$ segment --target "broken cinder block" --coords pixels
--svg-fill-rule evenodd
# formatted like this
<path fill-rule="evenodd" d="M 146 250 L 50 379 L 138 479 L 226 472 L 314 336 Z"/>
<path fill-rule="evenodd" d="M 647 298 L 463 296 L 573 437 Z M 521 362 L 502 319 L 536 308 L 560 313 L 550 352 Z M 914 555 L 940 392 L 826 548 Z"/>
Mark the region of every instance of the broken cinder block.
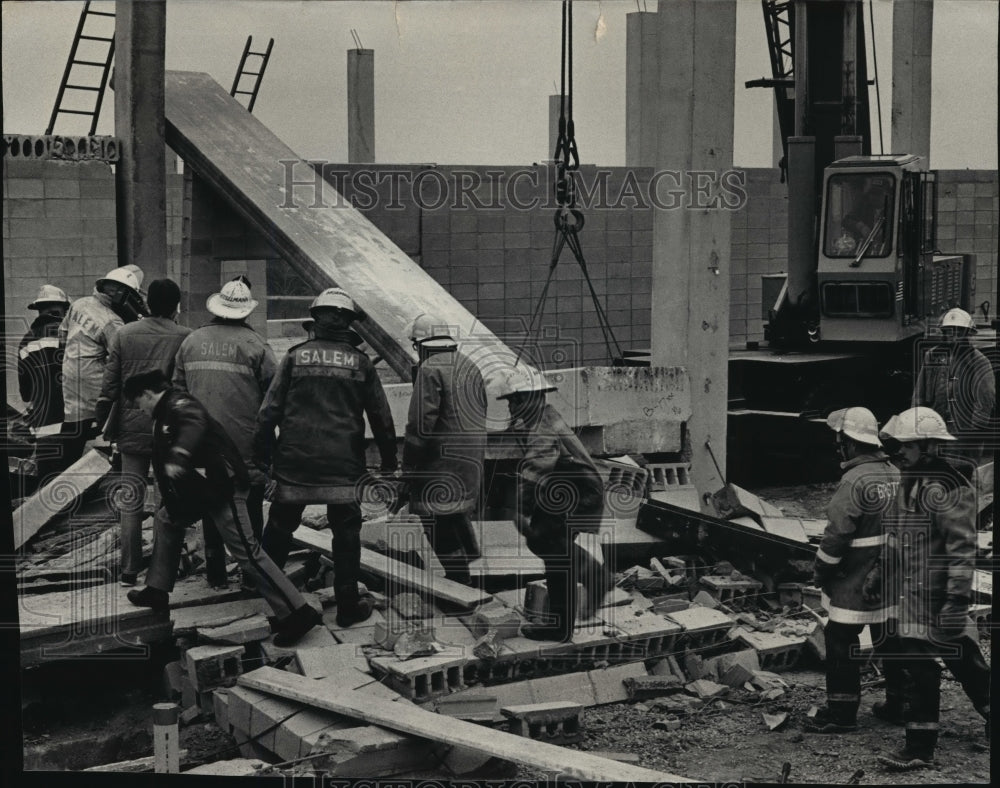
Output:
<path fill-rule="evenodd" d="M 630 700 L 635 700 L 639 701 L 658 697 L 683 690 L 685 686 L 685 680 L 672 675 L 651 675 L 626 678 L 624 682 Z"/>
<path fill-rule="evenodd" d="M 185 650 L 184 657 L 187 674 L 195 690 L 201 692 L 221 686 L 231 686 L 242 672 L 242 660 L 245 650 L 242 645 L 230 646 L 203 645 Z"/>
<path fill-rule="evenodd" d="M 507 706 L 501 708 L 501 713 L 510 720 L 509 732 L 522 736 L 551 743 L 569 743 L 581 741 L 584 736 L 580 721 L 580 716 L 583 708 L 582 704 L 564 701 L 554 701 L 542 703 Z"/>

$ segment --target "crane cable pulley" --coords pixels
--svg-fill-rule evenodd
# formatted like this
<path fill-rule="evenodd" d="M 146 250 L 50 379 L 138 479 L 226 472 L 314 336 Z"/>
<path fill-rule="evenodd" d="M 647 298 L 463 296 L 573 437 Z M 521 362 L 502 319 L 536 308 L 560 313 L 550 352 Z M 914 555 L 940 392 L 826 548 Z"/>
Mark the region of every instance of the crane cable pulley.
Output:
<path fill-rule="evenodd" d="M 540 330 L 545 304 L 554 273 L 564 247 L 568 245 L 581 269 L 597 313 L 599 324 L 611 362 L 622 357 L 622 352 L 589 274 L 578 235 L 585 223 L 583 213 L 576 207 L 576 188 L 574 174 L 579 168 L 579 156 L 573 119 L 572 38 L 572 0 L 562 0 L 560 115 L 558 125 L 558 135 L 554 155 L 557 172 L 555 191 L 557 206 L 554 221 L 556 232 L 547 278 L 531 318 L 524 342 L 518 350 L 516 360 L 520 359 L 526 345 Z"/>

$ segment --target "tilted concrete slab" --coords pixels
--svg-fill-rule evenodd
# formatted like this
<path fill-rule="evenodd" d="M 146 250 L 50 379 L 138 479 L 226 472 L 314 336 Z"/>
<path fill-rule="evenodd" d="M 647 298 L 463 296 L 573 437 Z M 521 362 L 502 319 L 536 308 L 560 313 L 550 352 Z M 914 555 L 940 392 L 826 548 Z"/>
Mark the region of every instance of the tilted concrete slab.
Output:
<path fill-rule="evenodd" d="M 260 229 L 295 270 L 316 291 L 335 285 L 345 288 L 368 315 L 359 325 L 359 332 L 404 380 L 410 377 L 410 365 L 416 360 L 405 329 L 417 315 L 430 311 L 457 329 L 462 351 L 481 369 L 489 396 L 488 429 L 496 432 L 506 427 L 506 407 L 495 399 L 517 355 L 336 191 L 328 182 L 206 73 L 169 71 L 166 75 L 165 109 L 167 142 L 244 218 Z M 607 454 L 680 450 L 680 424 L 691 414 L 686 372 L 680 368 L 592 368 L 552 372 L 549 379 L 561 388 L 551 399 L 572 427 L 584 430 L 584 442 L 592 452 Z M 388 392 L 398 430 L 402 428 L 410 392 L 403 388 Z M 600 427 L 596 434 L 587 434 L 592 427 Z"/>

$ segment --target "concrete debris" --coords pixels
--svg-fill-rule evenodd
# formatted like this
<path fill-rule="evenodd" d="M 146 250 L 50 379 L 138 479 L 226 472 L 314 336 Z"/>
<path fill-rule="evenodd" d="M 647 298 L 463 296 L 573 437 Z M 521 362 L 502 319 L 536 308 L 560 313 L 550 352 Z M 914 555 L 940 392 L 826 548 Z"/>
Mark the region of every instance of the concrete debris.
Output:
<path fill-rule="evenodd" d="M 393 648 L 393 653 L 402 660 L 408 660 L 420 656 L 427 656 L 437 654 L 444 651 L 444 647 L 434 639 L 433 633 L 426 630 L 417 630 L 410 632 L 404 632 L 397 638 Z"/>
<path fill-rule="evenodd" d="M 707 679 L 698 679 L 687 684 L 684 688 L 702 700 L 715 698 L 728 693 L 729 687 Z"/>
<path fill-rule="evenodd" d="M 788 720 L 788 712 L 781 712 L 777 714 L 762 713 L 763 719 L 769 730 L 774 731 L 782 727 Z"/>
<path fill-rule="evenodd" d="M 655 729 L 670 731 L 676 730 L 681 727 L 681 721 L 675 716 L 671 715 L 654 722 L 651 727 Z"/>

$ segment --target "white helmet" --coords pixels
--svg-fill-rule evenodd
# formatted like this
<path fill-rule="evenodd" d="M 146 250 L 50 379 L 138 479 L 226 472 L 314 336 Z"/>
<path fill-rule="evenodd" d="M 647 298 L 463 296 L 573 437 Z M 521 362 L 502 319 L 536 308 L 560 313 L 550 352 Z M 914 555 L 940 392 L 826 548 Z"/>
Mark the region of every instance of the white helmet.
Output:
<path fill-rule="evenodd" d="M 975 334 L 977 331 L 973 317 L 963 309 L 957 307 L 948 310 L 943 316 L 940 323 L 940 328 L 953 327 L 963 328 L 968 330 L 970 334 Z"/>
<path fill-rule="evenodd" d="M 68 304 L 70 303 L 64 291 L 58 287 L 48 284 L 43 284 L 39 289 L 38 293 L 34 301 L 28 305 L 28 309 L 39 309 L 42 305 L 50 303 L 57 303 Z"/>
<path fill-rule="evenodd" d="M 543 393 L 556 391 L 557 387 L 550 384 L 538 370 L 518 365 L 510 369 L 500 388 L 501 393 L 495 398 L 499 400 L 506 399 L 516 394 L 531 393 Z"/>
<path fill-rule="evenodd" d="M 880 434 L 883 440 L 891 439 L 900 442 L 911 442 L 925 440 L 953 441 L 957 439 L 949 433 L 944 419 L 933 409 L 923 406 L 919 406 L 905 410 L 897 415 L 892 416 L 883 428 Z"/>
<path fill-rule="evenodd" d="M 137 289 L 143 295 L 142 286 L 144 279 L 144 273 L 138 265 L 134 264 L 130 264 L 123 267 L 127 270 L 130 271 L 134 274 L 138 286 Z"/>
<path fill-rule="evenodd" d="M 206 308 L 211 314 L 225 319 L 238 320 L 245 319 L 259 304 L 252 297 L 250 288 L 242 281 L 235 279 L 224 284 L 219 293 L 212 294 L 206 301 Z"/>
<path fill-rule="evenodd" d="M 98 288 L 103 282 L 112 281 L 124 285 L 139 294 L 140 286 L 140 282 L 133 270 L 129 267 L 120 267 L 111 270 L 103 277 L 97 280 Z"/>
<path fill-rule="evenodd" d="M 442 349 L 455 348 L 458 344 L 453 338 L 453 328 L 446 322 L 429 313 L 420 313 L 409 325 L 407 329 L 407 335 L 413 343 L 421 347 Z"/>
<path fill-rule="evenodd" d="M 869 409 L 856 406 L 837 410 L 830 413 L 827 419 L 827 425 L 835 432 L 842 433 L 857 442 L 878 447 L 882 445 L 878 437 L 878 425 L 875 416 Z"/>
<path fill-rule="evenodd" d="M 340 309 L 357 314 L 359 310 L 356 304 L 347 293 L 347 292 L 340 288 L 334 287 L 323 291 L 315 298 L 310 307 L 310 313 L 319 308 L 327 307 Z"/>

